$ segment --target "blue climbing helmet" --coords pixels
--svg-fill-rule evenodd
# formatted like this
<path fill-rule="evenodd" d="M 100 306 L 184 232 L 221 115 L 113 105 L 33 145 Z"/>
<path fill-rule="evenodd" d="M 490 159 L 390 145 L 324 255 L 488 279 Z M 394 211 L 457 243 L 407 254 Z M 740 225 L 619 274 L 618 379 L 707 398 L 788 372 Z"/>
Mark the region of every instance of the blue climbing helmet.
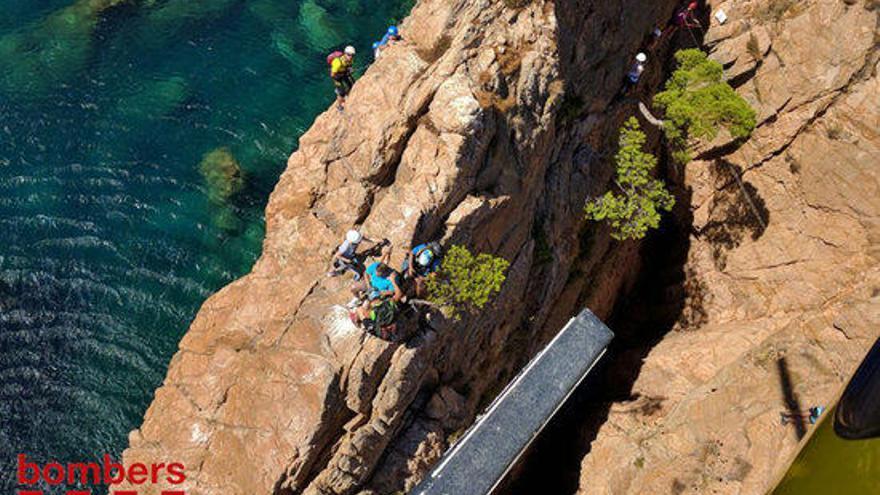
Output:
<path fill-rule="evenodd" d="M 377 41 L 378 42 L 373 42 L 372 46 L 373 50 L 375 50 L 381 46 L 381 43 Z"/>
<path fill-rule="evenodd" d="M 391 36 L 397 36 L 398 34 L 398 28 L 395 26 L 390 26 L 387 31 L 387 34 Z"/>

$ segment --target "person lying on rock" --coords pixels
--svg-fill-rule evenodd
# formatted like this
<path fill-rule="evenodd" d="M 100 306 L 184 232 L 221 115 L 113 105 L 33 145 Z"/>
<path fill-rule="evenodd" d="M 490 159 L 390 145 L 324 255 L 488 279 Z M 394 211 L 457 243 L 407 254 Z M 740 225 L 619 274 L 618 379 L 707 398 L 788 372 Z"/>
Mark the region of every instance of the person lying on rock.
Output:
<path fill-rule="evenodd" d="M 428 277 L 434 273 L 439 269 L 442 250 L 438 242 L 431 242 L 417 245 L 410 250 L 403 262 L 401 269 L 405 281 L 412 283 L 415 297 L 422 298 L 426 295 L 426 290 L 425 283 Z"/>
<path fill-rule="evenodd" d="M 808 411 L 780 412 L 780 417 L 782 425 L 786 425 L 798 421 L 809 421 L 810 424 L 815 424 L 818 420 L 820 416 L 825 410 L 825 406 L 813 406 Z"/>
<path fill-rule="evenodd" d="M 327 272 L 327 277 L 332 277 L 340 275 L 347 271 L 352 271 L 354 274 L 354 281 L 360 281 L 364 268 L 359 258 L 358 248 L 361 242 L 371 243 L 374 247 L 380 243 L 369 239 L 356 230 L 349 230 L 346 234 L 345 240 L 338 247 L 333 256 L 331 270 Z"/>

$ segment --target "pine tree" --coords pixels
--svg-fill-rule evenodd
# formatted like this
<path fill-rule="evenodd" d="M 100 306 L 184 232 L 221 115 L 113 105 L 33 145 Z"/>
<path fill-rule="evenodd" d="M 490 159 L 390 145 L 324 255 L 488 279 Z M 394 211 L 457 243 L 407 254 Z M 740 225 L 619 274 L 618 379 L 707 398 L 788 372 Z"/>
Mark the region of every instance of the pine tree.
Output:
<path fill-rule="evenodd" d="M 657 164 L 657 157 L 641 150 L 647 139 L 635 117 L 630 117 L 620 132 L 619 149 L 615 157 L 616 169 L 615 190 L 608 191 L 605 195 L 590 202 L 585 207 L 586 218 L 596 221 L 608 220 L 612 228 L 611 236 L 617 240 L 640 239 L 645 236 L 649 228 L 658 228 L 661 217 L 660 210 L 670 211 L 674 204 L 674 198 L 667 190 L 663 182 L 652 176 Z"/>
<path fill-rule="evenodd" d="M 674 54 L 678 67 L 666 83 L 664 90 L 654 96 L 654 104 L 665 113 L 663 130 L 672 147 L 674 159 L 680 163 L 687 163 L 691 159 L 687 143 L 688 139 L 701 139 L 710 141 L 716 137 L 720 128 L 725 127 L 734 138 L 747 138 L 756 126 L 756 114 L 753 108 L 723 80 L 723 70 L 721 64 L 707 58 L 706 54 L 698 49 L 685 49 Z"/>

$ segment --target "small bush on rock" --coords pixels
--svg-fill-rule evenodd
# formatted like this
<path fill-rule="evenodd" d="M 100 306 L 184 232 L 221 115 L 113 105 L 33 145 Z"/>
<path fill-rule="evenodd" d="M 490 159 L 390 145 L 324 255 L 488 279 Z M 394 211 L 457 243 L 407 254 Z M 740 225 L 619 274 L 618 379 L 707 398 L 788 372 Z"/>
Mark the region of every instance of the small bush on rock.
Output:
<path fill-rule="evenodd" d="M 441 267 L 437 274 L 427 280 L 428 300 L 442 308 L 452 319 L 459 319 L 462 313 L 472 313 L 484 307 L 494 295 L 498 293 L 506 277 L 505 273 L 510 264 L 507 260 L 485 253 L 474 256 L 465 246 L 455 245 L 448 250 L 443 259 Z"/>

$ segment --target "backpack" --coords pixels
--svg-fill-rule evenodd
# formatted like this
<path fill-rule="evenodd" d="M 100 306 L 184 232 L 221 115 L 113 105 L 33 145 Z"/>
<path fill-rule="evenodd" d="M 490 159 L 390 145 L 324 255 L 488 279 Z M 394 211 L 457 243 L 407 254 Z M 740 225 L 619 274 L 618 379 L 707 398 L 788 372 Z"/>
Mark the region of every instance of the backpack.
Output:
<path fill-rule="evenodd" d="M 386 299 L 371 309 L 369 316 L 363 323 L 368 332 L 381 338 L 390 338 L 390 332 L 387 327 L 392 326 L 397 316 L 397 307 L 395 302 L 390 299 Z"/>
<path fill-rule="evenodd" d="M 341 51 L 337 50 L 338 51 L 334 51 L 328 55 L 327 54 L 326 61 L 327 63 L 330 68 L 329 70 L 332 77 L 332 64 L 334 60 L 338 58 L 343 56 L 345 54 Z"/>

